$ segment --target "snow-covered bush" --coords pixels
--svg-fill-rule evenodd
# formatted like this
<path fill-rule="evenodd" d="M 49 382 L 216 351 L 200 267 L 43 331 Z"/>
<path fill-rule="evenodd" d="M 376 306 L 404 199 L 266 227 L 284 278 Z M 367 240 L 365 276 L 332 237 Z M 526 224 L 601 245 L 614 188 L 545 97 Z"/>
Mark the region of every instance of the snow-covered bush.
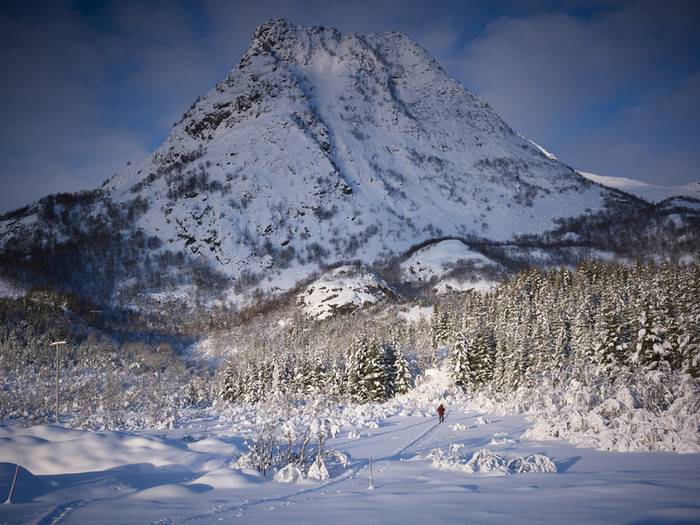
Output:
<path fill-rule="evenodd" d="M 94 331 L 81 341 L 71 340 L 60 348 L 60 406 L 62 423 L 73 427 L 95 430 L 153 428 L 170 428 L 178 426 L 182 410 L 203 410 L 208 407 L 205 376 L 197 378 L 197 372 L 187 368 L 168 345 L 119 344 L 102 334 Z M 26 423 L 48 422 L 55 418 L 55 349 L 48 346 L 52 338 L 31 333 L 25 328 L 23 332 L 4 325 L 0 330 L 14 331 L 0 339 L 0 419 L 16 419 Z M 189 406 L 185 394 L 187 384 L 199 383 L 201 390 L 200 405 L 198 409 Z"/>
<path fill-rule="evenodd" d="M 622 451 L 647 451 L 651 450 L 696 453 L 700 451 L 700 381 L 682 373 L 671 373 L 660 377 L 657 373 L 632 375 L 624 384 L 617 384 L 617 388 L 607 388 L 604 396 L 599 390 L 586 396 L 597 400 L 586 405 L 575 403 L 579 396 L 567 396 L 562 403 L 549 409 L 533 412 L 534 426 L 526 432 L 525 437 L 536 439 L 564 438 L 575 443 L 605 450 Z M 663 396 L 659 396 L 660 391 L 666 392 Z M 546 391 L 540 395 L 549 395 Z"/>
<path fill-rule="evenodd" d="M 275 481 L 283 483 L 297 483 L 303 480 L 304 478 L 302 470 L 295 464 L 291 463 L 280 469 L 275 475 L 274 478 Z"/>
<path fill-rule="evenodd" d="M 308 478 L 311 479 L 322 481 L 328 480 L 330 477 L 328 470 L 326 466 L 325 461 L 321 455 L 317 455 L 316 459 L 309 468 L 307 474 Z"/>
<path fill-rule="evenodd" d="M 546 456 L 539 454 L 536 454 L 525 457 L 518 457 L 511 460 L 508 465 L 508 469 L 512 474 L 527 473 L 554 473 L 558 472 L 556 465 Z"/>
<path fill-rule="evenodd" d="M 433 468 L 441 470 L 448 470 L 462 472 L 469 474 L 509 475 L 527 473 L 554 473 L 558 472 L 556 465 L 544 455 L 536 454 L 524 457 L 508 457 L 488 449 L 479 449 L 468 455 L 464 453 L 464 444 L 453 444 L 447 453 L 442 449 L 434 449 L 426 459 L 431 459 Z"/>
<path fill-rule="evenodd" d="M 273 469 L 278 469 L 274 479 L 287 483 L 296 482 L 304 477 L 312 479 L 329 479 L 329 469 L 334 472 L 347 467 L 348 459 L 346 455 L 338 451 L 326 449 L 326 440 L 333 437 L 339 432 L 343 419 L 338 406 L 321 397 L 309 402 L 280 399 L 250 408 L 250 415 L 255 421 L 249 428 L 251 435 L 248 452 L 242 455 L 235 464 L 235 468 L 253 468 L 264 474 Z M 237 416 L 231 414 L 233 420 L 248 417 L 241 414 Z"/>

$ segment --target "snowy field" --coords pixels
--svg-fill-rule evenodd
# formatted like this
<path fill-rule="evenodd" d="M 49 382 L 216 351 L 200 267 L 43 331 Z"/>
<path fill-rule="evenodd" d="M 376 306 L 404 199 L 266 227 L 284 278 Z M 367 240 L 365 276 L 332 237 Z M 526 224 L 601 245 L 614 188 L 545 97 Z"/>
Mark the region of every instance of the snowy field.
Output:
<path fill-rule="evenodd" d="M 424 247 L 417 251 L 401 264 L 404 279 L 408 282 L 422 281 L 427 282 L 435 277 L 439 278 L 449 272 L 451 268 L 460 261 L 472 263 L 476 269 L 486 267 L 501 268 L 500 264 L 490 259 L 482 254 L 471 249 L 464 243 L 458 240 L 446 240 Z"/>
<path fill-rule="evenodd" d="M 349 463 L 329 468 L 331 478 L 324 481 L 306 480 L 285 484 L 251 470 L 234 468 L 236 460 L 247 447 L 241 425 L 200 425 L 156 434 L 96 433 L 67 430 L 53 426 L 0 426 L 0 497 L 6 498 L 16 462 L 22 465 L 12 504 L 0 505 L 0 523 L 168 524 L 173 523 L 484 523 L 700 523 L 700 454 L 602 452 L 575 447 L 563 441 L 534 441 L 521 438 L 530 423 L 522 416 L 497 416 L 451 405 L 445 424 L 426 414 L 365 420 L 361 428 L 343 428 L 327 445 L 347 455 Z M 373 490 L 369 490 L 369 455 L 373 457 Z M 557 472 L 526 472 L 530 469 Z"/>

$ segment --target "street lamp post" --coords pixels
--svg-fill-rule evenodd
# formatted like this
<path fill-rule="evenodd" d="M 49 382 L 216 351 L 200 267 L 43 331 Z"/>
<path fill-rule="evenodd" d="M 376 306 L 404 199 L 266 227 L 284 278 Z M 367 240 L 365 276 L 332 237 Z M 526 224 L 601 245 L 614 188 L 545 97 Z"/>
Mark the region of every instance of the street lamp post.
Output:
<path fill-rule="evenodd" d="M 59 424 L 60 394 L 60 346 L 68 343 L 64 341 L 51 342 L 49 346 L 56 346 L 56 379 L 55 404 L 56 402 L 55 411 L 55 420 L 56 424 Z"/>

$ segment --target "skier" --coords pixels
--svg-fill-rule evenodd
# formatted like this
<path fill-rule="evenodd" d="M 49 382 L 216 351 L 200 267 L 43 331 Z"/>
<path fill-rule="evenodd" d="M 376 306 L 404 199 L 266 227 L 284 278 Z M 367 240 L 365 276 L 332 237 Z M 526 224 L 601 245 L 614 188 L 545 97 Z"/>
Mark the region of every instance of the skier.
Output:
<path fill-rule="evenodd" d="M 437 410 L 439 417 L 439 421 L 440 423 L 444 422 L 445 418 L 445 408 L 443 404 L 440 404 Z"/>

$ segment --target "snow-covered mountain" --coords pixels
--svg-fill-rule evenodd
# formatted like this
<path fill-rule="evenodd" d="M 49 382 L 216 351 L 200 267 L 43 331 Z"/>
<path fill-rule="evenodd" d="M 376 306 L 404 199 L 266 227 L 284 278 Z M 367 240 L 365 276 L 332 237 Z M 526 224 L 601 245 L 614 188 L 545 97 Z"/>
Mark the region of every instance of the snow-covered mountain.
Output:
<path fill-rule="evenodd" d="M 557 219 L 595 213 L 627 197 L 594 184 L 510 128 L 486 102 L 449 77 L 425 50 L 401 33 L 343 34 L 332 28 L 296 26 L 282 19 L 258 27 L 247 52 L 224 80 L 191 106 L 155 153 L 115 175 L 98 190 L 81 194 L 53 196 L 1 217 L 0 246 L 5 270 L 27 255 L 47 281 L 69 281 L 85 289 L 84 280 L 102 272 L 112 295 L 124 292 L 143 295 L 211 282 L 228 300 L 237 301 L 253 288 L 265 292 L 288 289 L 324 265 L 353 259 L 368 263 L 396 255 L 425 240 L 449 236 L 504 241 L 519 235 L 535 235 L 553 229 Z M 53 278 L 43 258 L 59 254 L 66 269 L 60 278 Z M 133 277 L 139 269 L 147 278 Z"/>
<path fill-rule="evenodd" d="M 700 200 L 700 181 L 693 182 L 685 185 L 673 186 L 667 186 L 652 184 L 633 179 L 622 177 L 603 176 L 580 171 L 579 173 L 586 178 L 601 185 L 620 190 L 634 195 L 650 202 L 658 202 L 675 197 L 689 197 Z"/>

